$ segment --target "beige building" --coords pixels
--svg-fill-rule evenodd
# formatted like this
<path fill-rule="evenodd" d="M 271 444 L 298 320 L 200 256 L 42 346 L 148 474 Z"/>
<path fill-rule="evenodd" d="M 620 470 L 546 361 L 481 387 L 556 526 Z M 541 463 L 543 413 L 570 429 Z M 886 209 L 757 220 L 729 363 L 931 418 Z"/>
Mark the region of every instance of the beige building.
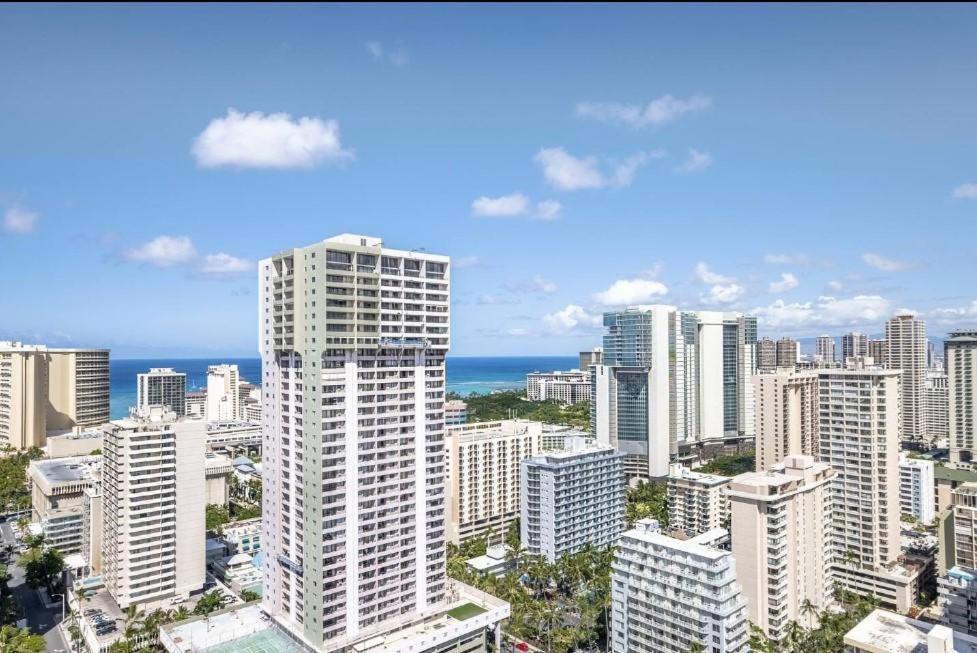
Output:
<path fill-rule="evenodd" d="M 791 368 L 779 368 L 768 372 L 755 375 L 752 380 L 754 386 L 756 435 L 756 471 L 768 471 L 791 455 L 798 454 L 818 456 L 818 371 L 796 371 Z"/>
<path fill-rule="evenodd" d="M 226 506 L 229 500 L 228 481 L 229 475 L 235 472 L 230 457 L 213 453 L 205 453 L 205 463 L 206 503 L 211 504 Z"/>
<path fill-rule="evenodd" d="M 211 421 L 230 421 L 240 419 L 239 369 L 237 365 L 222 364 L 209 366 L 207 374 L 206 409 L 206 420 Z"/>
<path fill-rule="evenodd" d="M 729 477 L 693 471 L 680 464 L 671 464 L 667 481 L 668 524 L 670 530 L 680 529 L 690 538 L 710 530 L 728 527 L 729 503 L 725 491 L 730 481 Z"/>
<path fill-rule="evenodd" d="M 25 345 L 13 342 L 0 342 L 0 442 L 17 449 L 46 446 L 46 433 L 100 425 L 109 419 L 109 351 L 100 349 L 53 349 L 40 345 Z"/>
<path fill-rule="evenodd" d="M 88 552 L 83 546 L 85 531 L 91 527 L 85 516 L 85 492 L 96 484 L 101 460 L 100 456 L 88 456 L 35 460 L 30 463 L 27 470 L 31 494 L 32 520 L 40 525 L 47 545 L 58 549 L 62 554 L 82 553 L 87 557 Z"/>
<path fill-rule="evenodd" d="M 732 547 L 751 622 L 763 630 L 769 638 L 779 641 L 786 635 L 788 623 L 794 621 L 807 628 L 815 626 L 816 617 L 801 609 L 808 601 L 820 611 L 828 607 L 832 596 L 830 569 L 832 564 L 831 541 L 831 484 L 836 474 L 827 463 L 815 462 L 811 456 L 793 455 L 770 471 L 750 472 L 734 477 L 726 490 L 730 502 Z"/>
<path fill-rule="evenodd" d="M 205 514 L 206 488 L 205 473 L 206 425 L 202 420 L 177 418 L 174 413 L 155 407 L 105 425 L 103 441 L 102 490 L 102 508 L 103 577 L 106 587 L 121 608 L 187 594 L 202 588 L 205 580 Z"/>
<path fill-rule="evenodd" d="M 968 463 L 977 461 L 977 330 L 951 332 L 945 343 L 945 362 L 948 380 L 948 404 L 950 461 Z"/>
<path fill-rule="evenodd" d="M 926 440 L 924 417 L 924 389 L 927 364 L 927 344 L 925 322 L 912 314 L 897 314 L 886 323 L 886 352 L 885 367 L 891 370 L 901 370 L 902 375 L 901 394 L 901 409 L 902 421 L 901 436 L 903 440 L 921 442 Z"/>
<path fill-rule="evenodd" d="M 911 619 L 903 615 L 880 609 L 876 609 L 844 635 L 844 652 L 849 653 L 977 653 L 977 639 L 945 626 Z"/>
<path fill-rule="evenodd" d="M 520 462 L 539 453 L 543 423 L 525 420 L 504 420 L 447 426 L 445 438 L 448 513 L 447 540 L 454 543 L 491 534 L 493 541 L 500 541 L 520 514 Z"/>

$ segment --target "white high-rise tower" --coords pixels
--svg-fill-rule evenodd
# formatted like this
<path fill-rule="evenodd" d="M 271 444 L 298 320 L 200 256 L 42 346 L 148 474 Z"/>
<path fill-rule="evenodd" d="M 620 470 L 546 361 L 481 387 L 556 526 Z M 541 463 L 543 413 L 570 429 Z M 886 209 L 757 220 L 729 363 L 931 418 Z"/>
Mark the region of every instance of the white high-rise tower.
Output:
<path fill-rule="evenodd" d="M 886 357 L 885 366 L 889 369 L 902 371 L 901 395 L 902 439 L 909 441 L 922 442 L 925 438 L 924 411 L 924 391 L 926 371 L 927 345 L 925 322 L 919 319 L 914 314 L 905 313 L 894 316 L 886 324 Z"/>

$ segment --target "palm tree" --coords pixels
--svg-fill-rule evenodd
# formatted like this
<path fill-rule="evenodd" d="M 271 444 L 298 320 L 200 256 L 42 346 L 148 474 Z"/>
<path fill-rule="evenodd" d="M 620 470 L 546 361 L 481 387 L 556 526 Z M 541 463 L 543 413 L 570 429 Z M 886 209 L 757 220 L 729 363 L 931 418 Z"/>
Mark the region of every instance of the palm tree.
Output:
<path fill-rule="evenodd" d="M 170 622 L 177 622 L 185 620 L 189 618 L 192 614 L 186 607 L 181 605 L 175 610 L 170 614 Z"/>
<path fill-rule="evenodd" d="M 703 653 L 704 649 L 703 644 L 699 641 L 693 641 L 690 645 L 689 649 L 689 653 Z"/>
<path fill-rule="evenodd" d="M 818 608 L 811 602 L 809 598 L 805 598 L 802 602 L 800 608 L 800 615 L 811 618 L 812 616 L 814 627 L 816 627 L 818 623 Z"/>
<path fill-rule="evenodd" d="M 132 649 L 135 640 L 143 635 L 144 626 L 145 612 L 139 609 L 138 605 L 132 604 L 126 608 L 124 616 L 124 624 L 123 635 L 127 645 Z"/>

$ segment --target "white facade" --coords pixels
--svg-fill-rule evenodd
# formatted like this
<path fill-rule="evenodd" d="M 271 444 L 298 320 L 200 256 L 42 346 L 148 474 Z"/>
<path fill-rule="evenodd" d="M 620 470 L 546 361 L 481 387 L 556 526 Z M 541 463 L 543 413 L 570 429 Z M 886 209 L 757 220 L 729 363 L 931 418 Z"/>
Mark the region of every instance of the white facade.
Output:
<path fill-rule="evenodd" d="M 657 521 L 649 519 L 637 522 L 634 528 L 624 533 L 618 542 L 611 574 L 610 650 L 614 653 L 688 653 L 697 642 L 701 651 L 713 653 L 749 653 L 747 609 L 737 577 L 736 564 L 731 554 L 715 547 L 728 536 L 722 529 L 710 531 L 688 540 L 679 540 L 662 534 Z"/>
<path fill-rule="evenodd" d="M 926 440 L 942 447 L 949 437 L 949 390 L 948 375 L 941 369 L 928 369 L 925 374 L 923 393 L 923 424 Z"/>
<path fill-rule="evenodd" d="M 886 322 L 886 355 L 885 366 L 892 370 L 901 370 L 902 375 L 901 392 L 902 438 L 907 441 L 924 442 L 926 438 L 924 423 L 924 384 L 927 365 L 927 344 L 925 322 L 912 314 L 898 314 Z"/>
<path fill-rule="evenodd" d="M 175 414 L 155 409 L 104 426 L 102 475 L 103 551 L 103 576 L 106 587 L 121 608 L 173 596 L 184 596 L 203 587 L 205 572 L 205 476 L 204 471 L 206 427 L 201 420 L 177 419 Z"/>
<path fill-rule="evenodd" d="M 173 368 L 151 368 L 149 372 L 137 373 L 137 400 L 136 409 L 141 410 L 148 410 L 150 406 L 166 406 L 179 416 L 186 415 L 186 374 L 175 372 Z"/>
<path fill-rule="evenodd" d="M 935 493 L 934 462 L 927 460 L 910 458 L 904 453 L 900 455 L 899 466 L 900 479 L 899 496 L 901 513 L 911 515 L 922 524 L 930 524 L 935 517 Z"/>
<path fill-rule="evenodd" d="M 82 456 L 30 461 L 27 471 L 32 509 L 32 521 L 41 525 L 45 540 L 45 545 L 57 549 L 64 554 L 81 553 L 88 559 L 88 552 L 84 546 L 87 531 L 91 526 L 86 517 L 85 504 L 85 491 L 98 485 L 98 470 L 101 464 L 101 456 Z"/>
<path fill-rule="evenodd" d="M 566 554 L 578 552 L 588 543 L 600 548 L 614 544 L 624 528 L 625 487 L 622 454 L 607 446 L 594 445 L 583 439 L 570 439 L 564 452 L 543 454 L 522 461 L 520 486 L 521 500 L 520 528 L 521 542 L 529 553 L 543 556 L 551 562 Z"/>
<path fill-rule="evenodd" d="M 445 549 L 444 358 L 449 342 L 449 258 L 440 255 L 386 248 L 378 238 L 345 234 L 306 247 L 287 250 L 259 262 L 258 328 L 262 365 L 264 566 L 263 607 L 285 629 L 314 648 L 339 652 L 362 650 L 358 644 L 406 628 L 437 613 L 446 601 Z"/>
<path fill-rule="evenodd" d="M 945 342 L 945 361 L 948 377 L 948 406 L 950 461 L 969 463 L 977 460 L 977 330 L 952 332 Z"/>
<path fill-rule="evenodd" d="M 818 362 L 833 362 L 836 360 L 835 347 L 835 341 L 833 337 L 829 335 L 821 335 L 816 338 L 815 349 L 815 360 Z"/>
<path fill-rule="evenodd" d="M 470 538 L 491 535 L 492 541 L 501 541 L 520 514 L 520 462 L 539 453 L 543 423 L 525 420 L 504 420 L 496 422 L 482 422 L 447 427 L 445 439 L 448 515 L 447 524 L 449 541 L 457 544 Z"/>
<path fill-rule="evenodd" d="M 549 400 L 558 402 L 564 405 L 571 405 L 591 400 L 591 383 L 589 371 L 571 370 L 570 371 L 536 372 L 527 374 L 527 398 L 531 401 L 544 401 Z"/>
<path fill-rule="evenodd" d="M 876 609 L 844 635 L 845 652 L 850 653 L 977 653 L 977 638 L 963 634 L 945 626 L 911 619 L 903 615 L 884 610 Z"/>
<path fill-rule="evenodd" d="M 866 334 L 858 332 L 850 332 L 842 336 L 842 356 L 841 361 L 842 365 L 846 365 L 849 358 L 853 358 L 862 357 L 870 355 L 868 351 L 868 344 L 869 340 Z M 877 364 L 883 364 L 883 360 L 875 359 Z"/>
<path fill-rule="evenodd" d="M 237 365 L 220 364 L 208 367 L 207 378 L 206 407 L 206 420 L 211 421 L 221 421 L 236 420 L 240 418 L 239 371 Z"/>
<path fill-rule="evenodd" d="M 668 528 L 682 530 L 690 537 L 719 528 L 728 528 L 729 501 L 726 495 L 726 490 L 730 481 L 729 477 L 693 471 L 680 464 L 672 464 L 667 479 Z"/>
<path fill-rule="evenodd" d="M 817 618 L 801 609 L 807 600 L 821 612 L 831 604 L 832 590 L 830 570 L 832 564 L 831 541 L 831 484 L 836 472 L 824 463 L 818 463 L 810 456 L 791 456 L 770 471 L 750 472 L 734 477 L 730 482 L 727 492 L 731 505 L 732 551 L 749 610 L 749 620 L 777 642 L 786 636 L 788 624 L 793 620 L 807 628 L 815 627 Z"/>

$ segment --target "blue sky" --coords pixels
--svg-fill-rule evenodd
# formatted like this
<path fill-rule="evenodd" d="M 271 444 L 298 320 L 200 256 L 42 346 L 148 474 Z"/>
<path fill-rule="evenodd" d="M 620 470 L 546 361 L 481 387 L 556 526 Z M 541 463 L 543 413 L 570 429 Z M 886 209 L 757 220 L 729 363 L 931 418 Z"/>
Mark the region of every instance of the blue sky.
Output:
<path fill-rule="evenodd" d="M 345 6 L 222 6 L 76 7 L 0 6 L 0 275 L 0 338 L 110 346 L 116 356 L 253 355 L 256 349 L 254 261 L 286 247 L 304 245 L 343 231 L 380 235 L 389 246 L 450 254 L 454 259 L 453 353 L 460 355 L 565 354 L 598 343 L 600 311 L 634 301 L 757 312 L 762 334 L 807 336 L 856 328 L 877 333 L 888 314 L 905 307 L 923 314 L 932 335 L 977 322 L 977 119 L 977 7 L 973 6 Z"/>

